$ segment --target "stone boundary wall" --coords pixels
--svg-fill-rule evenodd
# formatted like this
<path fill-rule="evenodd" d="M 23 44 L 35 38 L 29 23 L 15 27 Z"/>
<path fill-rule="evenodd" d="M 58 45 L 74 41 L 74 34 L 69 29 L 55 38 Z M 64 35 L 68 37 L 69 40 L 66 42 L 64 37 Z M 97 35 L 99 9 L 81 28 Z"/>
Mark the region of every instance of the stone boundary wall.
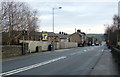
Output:
<path fill-rule="evenodd" d="M 45 42 L 35 41 L 25 41 L 25 43 L 28 43 L 28 48 L 29 52 L 35 52 L 36 50 L 37 45 L 38 46 L 42 46 L 42 51 L 47 51 L 48 50 L 48 46 L 50 43 L 49 42 Z"/>
<path fill-rule="evenodd" d="M 3 45 L 5 46 L 0 46 L 2 49 L 1 53 L 2 52 L 1 54 L 3 59 L 4 58 L 16 56 L 18 56 L 22 55 L 22 46 L 20 45 Z"/>
<path fill-rule="evenodd" d="M 59 48 L 60 46 L 60 49 L 69 48 L 73 48 L 78 47 L 77 43 L 73 42 L 62 42 L 58 43 L 60 44 Z"/>
<path fill-rule="evenodd" d="M 1 52 L 0 55 L 2 55 L 2 58 L 6 58 L 16 56 L 21 56 L 22 54 L 22 45 L 1 45 L 0 47 L 2 50 L 0 52 Z M 25 51 L 27 55 L 27 53 L 36 52 L 36 48 L 37 46 L 41 46 L 42 47 L 42 51 L 47 51 L 48 50 L 48 46 L 52 43 L 48 42 L 45 42 L 35 41 L 25 41 L 25 43 L 28 43 L 27 47 L 25 47 Z M 55 49 L 62 49 L 69 48 L 73 48 L 77 47 L 77 43 L 71 42 L 55 42 Z"/>
<path fill-rule="evenodd" d="M 38 46 L 42 46 L 42 51 L 47 51 L 48 50 L 48 46 L 52 43 L 48 42 L 44 42 L 36 41 L 25 41 L 25 43 L 28 43 L 28 48 L 29 52 L 35 52 L 36 50 L 37 45 Z M 55 42 L 55 49 L 59 49 L 72 48 L 78 47 L 77 44 L 78 43 L 70 42 Z"/>

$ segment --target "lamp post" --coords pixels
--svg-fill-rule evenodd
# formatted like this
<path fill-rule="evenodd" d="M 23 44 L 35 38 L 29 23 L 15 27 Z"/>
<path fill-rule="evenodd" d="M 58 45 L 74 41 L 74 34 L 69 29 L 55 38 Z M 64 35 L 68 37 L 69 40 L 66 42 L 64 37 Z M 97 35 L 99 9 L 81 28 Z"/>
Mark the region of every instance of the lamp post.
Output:
<path fill-rule="evenodd" d="M 120 0 L 118 3 L 118 25 L 117 38 L 117 44 L 118 46 L 118 42 L 120 41 L 119 39 L 119 35 L 120 25 Z"/>
<path fill-rule="evenodd" d="M 54 50 L 54 10 L 57 9 L 62 9 L 62 7 L 57 7 L 59 8 L 52 8 L 52 12 L 53 18 L 53 52 Z"/>

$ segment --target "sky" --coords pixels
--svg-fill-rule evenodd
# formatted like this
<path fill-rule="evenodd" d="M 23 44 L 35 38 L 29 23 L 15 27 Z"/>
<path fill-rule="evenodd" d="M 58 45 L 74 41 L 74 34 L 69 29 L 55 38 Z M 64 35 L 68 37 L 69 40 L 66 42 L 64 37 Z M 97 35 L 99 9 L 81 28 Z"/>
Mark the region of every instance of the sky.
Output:
<path fill-rule="evenodd" d="M 61 32 L 65 32 L 69 34 L 73 33 L 75 32 L 75 28 L 77 29 L 81 29 L 82 32 L 89 33 L 94 33 L 99 34 L 104 33 L 105 28 L 104 24 L 112 24 L 113 21 L 112 20 L 113 16 L 118 13 L 118 1 L 108 0 L 105 1 L 101 0 L 102 1 L 94 0 L 89 1 L 87 0 L 77 0 L 79 1 L 73 0 L 59 0 L 53 1 L 55 0 L 47 1 L 49 0 L 41 1 L 34 1 L 30 0 L 32 1 L 26 1 L 29 6 L 33 9 L 39 10 L 38 11 L 38 17 L 40 22 L 38 23 L 39 27 L 39 31 L 43 31 L 52 32 L 53 30 L 52 13 L 52 8 L 56 8 L 54 12 L 54 16 L 55 20 L 54 23 L 55 33 Z M 62 7 L 62 9 L 57 9 L 58 7 Z"/>

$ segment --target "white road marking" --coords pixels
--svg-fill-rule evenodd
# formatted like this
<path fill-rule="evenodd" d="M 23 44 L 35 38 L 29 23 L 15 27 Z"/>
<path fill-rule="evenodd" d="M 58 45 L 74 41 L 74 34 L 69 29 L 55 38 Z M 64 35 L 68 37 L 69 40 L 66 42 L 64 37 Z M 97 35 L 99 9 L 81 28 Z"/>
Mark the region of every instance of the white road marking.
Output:
<path fill-rule="evenodd" d="M 84 50 L 85 53 L 87 50 Z"/>
<path fill-rule="evenodd" d="M 77 53 L 72 53 L 69 55 L 75 55 Z"/>
<path fill-rule="evenodd" d="M 69 49 L 63 49 L 59 50 L 54 50 L 57 52 L 61 52 L 71 50 Z"/>
<path fill-rule="evenodd" d="M 79 52 L 68 54 L 70 55 L 73 56 L 71 55 L 81 54 L 89 51 L 85 50 L 83 52 Z"/>
<path fill-rule="evenodd" d="M 24 67 L 17 69 L 6 72 L 0 74 L 0 76 L 6 76 L 14 74 L 25 71 L 31 69 L 42 66 L 43 65 L 45 65 L 59 60 L 64 59 L 67 57 L 65 56 L 61 56 L 63 57 L 56 58 L 51 60 L 45 61 L 41 63 L 39 63 L 32 65 Z"/>
<path fill-rule="evenodd" d="M 98 53 L 94 56 L 99 56 L 101 54 L 99 53 Z"/>

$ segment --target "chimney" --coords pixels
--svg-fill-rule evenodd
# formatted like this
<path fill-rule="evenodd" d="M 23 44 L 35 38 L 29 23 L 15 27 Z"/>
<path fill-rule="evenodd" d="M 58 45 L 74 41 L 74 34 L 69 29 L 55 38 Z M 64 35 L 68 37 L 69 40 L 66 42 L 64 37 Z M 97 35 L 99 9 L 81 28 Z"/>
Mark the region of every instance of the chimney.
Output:
<path fill-rule="evenodd" d="M 75 29 L 75 34 L 76 32 L 76 27 Z"/>
<path fill-rule="evenodd" d="M 61 32 L 58 33 L 61 34 Z"/>
<path fill-rule="evenodd" d="M 81 33 L 81 30 L 79 29 L 78 28 L 77 32 Z"/>

